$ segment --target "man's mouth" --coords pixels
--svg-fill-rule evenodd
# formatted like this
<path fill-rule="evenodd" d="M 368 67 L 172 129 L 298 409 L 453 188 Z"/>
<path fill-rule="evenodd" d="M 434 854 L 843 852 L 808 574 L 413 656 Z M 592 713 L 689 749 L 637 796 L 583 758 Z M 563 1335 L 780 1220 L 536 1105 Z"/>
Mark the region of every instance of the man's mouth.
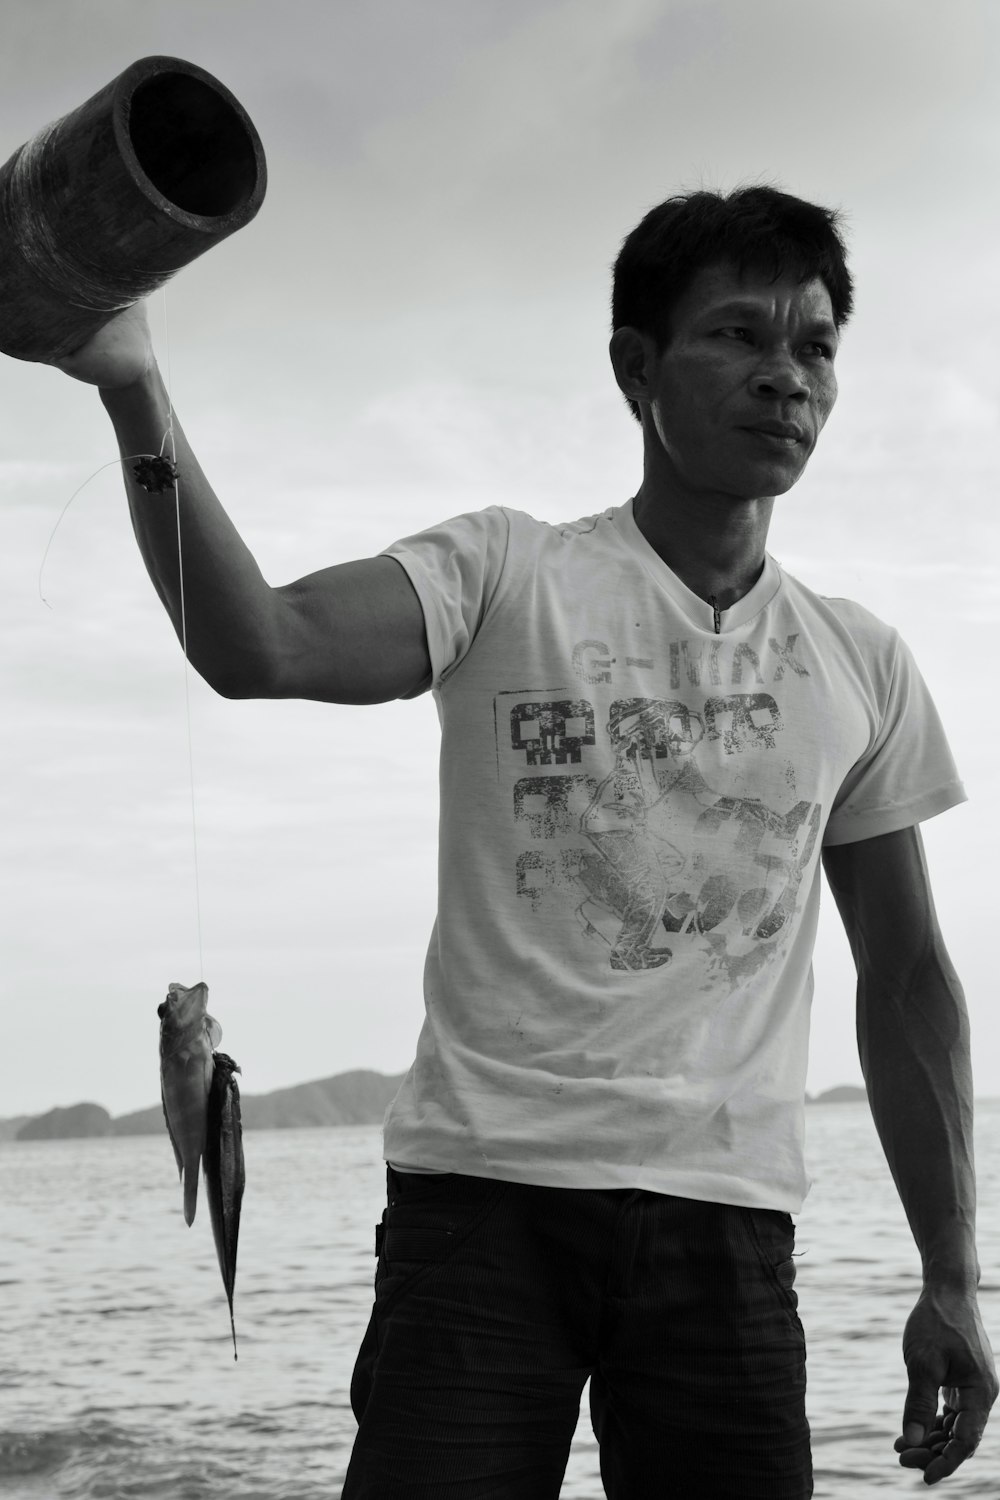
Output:
<path fill-rule="evenodd" d="M 781 448 L 790 449 L 803 441 L 805 435 L 803 429 L 794 424 L 771 421 L 765 421 L 746 426 L 744 430 L 749 431 L 772 446 Z"/>

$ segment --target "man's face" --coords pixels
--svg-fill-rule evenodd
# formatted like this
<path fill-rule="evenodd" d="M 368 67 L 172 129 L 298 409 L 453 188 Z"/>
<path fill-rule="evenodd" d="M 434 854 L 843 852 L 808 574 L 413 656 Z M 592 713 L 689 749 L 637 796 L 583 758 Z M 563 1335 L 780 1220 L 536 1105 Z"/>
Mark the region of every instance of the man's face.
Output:
<path fill-rule="evenodd" d="M 775 496 L 788 490 L 799 478 L 836 399 L 837 388 L 833 365 L 838 340 L 826 284 L 817 278 L 802 284 L 784 277 L 773 283 L 751 269 L 741 276 L 733 265 L 721 264 L 701 270 L 672 311 L 670 340 L 662 353 L 649 355 L 646 366 L 647 403 L 642 409 L 647 455 L 659 472 L 690 491 L 708 491 L 744 499 Z"/>

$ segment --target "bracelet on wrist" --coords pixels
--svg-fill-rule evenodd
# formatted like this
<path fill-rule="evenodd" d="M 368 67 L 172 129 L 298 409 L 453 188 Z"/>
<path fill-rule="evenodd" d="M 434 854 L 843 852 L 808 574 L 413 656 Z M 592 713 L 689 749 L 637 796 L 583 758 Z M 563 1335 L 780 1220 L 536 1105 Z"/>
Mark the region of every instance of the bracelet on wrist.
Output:
<path fill-rule="evenodd" d="M 149 493 L 162 493 L 165 489 L 174 490 L 178 472 L 176 466 L 164 456 L 144 455 L 133 465 L 133 474 L 138 484 Z"/>

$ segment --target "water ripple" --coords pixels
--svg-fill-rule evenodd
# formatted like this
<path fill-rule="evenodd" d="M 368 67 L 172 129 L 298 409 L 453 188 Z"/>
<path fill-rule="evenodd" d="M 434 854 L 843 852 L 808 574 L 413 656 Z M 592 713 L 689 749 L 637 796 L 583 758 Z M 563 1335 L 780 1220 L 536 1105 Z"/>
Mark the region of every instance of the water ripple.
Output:
<path fill-rule="evenodd" d="M 169 1148 L 157 1137 L 112 1138 L 104 1142 L 0 1143 L 0 1201 L 6 1206 L 0 1293 L 5 1362 L 0 1368 L 6 1430 L 0 1433 L 0 1497 L 13 1500 L 327 1500 L 339 1493 L 356 1429 L 347 1397 L 355 1355 L 369 1315 L 374 1272 L 373 1231 L 383 1208 L 385 1182 L 377 1129 L 256 1132 L 246 1142 L 252 1178 L 245 1203 L 236 1302 L 240 1363 L 233 1363 L 228 1316 L 206 1212 L 185 1228 Z M 906 1389 L 899 1347 L 904 1320 L 921 1287 L 919 1261 L 865 1109 L 818 1107 L 809 1111 L 809 1153 L 816 1185 L 796 1226 L 798 1290 L 809 1341 L 808 1401 L 816 1462 L 816 1500 L 868 1500 L 884 1489 L 910 1493 L 892 1450 Z M 1000 1287 L 993 1248 L 1000 1242 L 1000 1107 L 978 1114 L 982 1248 L 993 1257 L 980 1293 L 988 1327 L 1000 1330 Z M 563 1500 L 596 1500 L 603 1494 L 585 1400 L 563 1488 Z M 988 1435 L 974 1463 L 948 1482 L 951 1497 L 1000 1496 L 1000 1444 Z"/>

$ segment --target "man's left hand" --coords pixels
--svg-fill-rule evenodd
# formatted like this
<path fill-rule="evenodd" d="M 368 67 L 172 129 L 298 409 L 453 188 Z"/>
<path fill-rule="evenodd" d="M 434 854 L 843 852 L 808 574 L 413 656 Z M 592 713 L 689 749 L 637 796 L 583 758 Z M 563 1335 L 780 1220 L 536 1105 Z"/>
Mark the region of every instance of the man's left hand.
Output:
<path fill-rule="evenodd" d="M 902 1467 L 923 1469 L 925 1484 L 933 1484 L 953 1473 L 978 1447 L 992 1406 L 998 1395 L 998 1381 L 991 1347 L 982 1324 L 975 1293 L 926 1287 L 907 1321 L 902 1345 L 909 1380 L 902 1435 L 895 1443 Z M 943 1414 L 937 1413 L 939 1391 L 943 1393 Z"/>

